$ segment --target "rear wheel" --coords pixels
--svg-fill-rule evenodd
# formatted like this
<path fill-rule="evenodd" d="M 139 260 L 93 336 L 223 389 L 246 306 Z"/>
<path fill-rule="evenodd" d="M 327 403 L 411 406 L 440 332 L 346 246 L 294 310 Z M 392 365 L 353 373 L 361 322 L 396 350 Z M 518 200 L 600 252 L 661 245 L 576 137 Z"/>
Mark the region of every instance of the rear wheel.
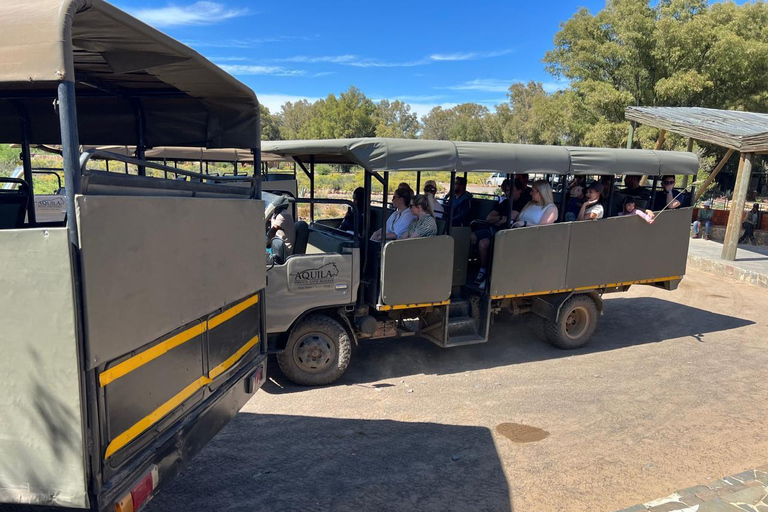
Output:
<path fill-rule="evenodd" d="M 548 341 L 555 346 L 564 349 L 575 349 L 585 346 L 593 334 L 597 324 L 598 313 L 596 304 L 592 298 L 587 295 L 574 295 L 563 303 L 558 321 L 543 320 L 543 326 L 544 334 Z"/>
<path fill-rule="evenodd" d="M 277 361 L 282 371 L 287 378 L 296 384 L 311 386 L 330 384 L 339 378 L 345 371 L 349 363 L 351 355 L 351 345 L 350 337 L 346 329 L 337 321 L 327 315 L 313 315 L 304 319 L 292 330 L 285 347 L 284 351 L 277 355 Z"/>

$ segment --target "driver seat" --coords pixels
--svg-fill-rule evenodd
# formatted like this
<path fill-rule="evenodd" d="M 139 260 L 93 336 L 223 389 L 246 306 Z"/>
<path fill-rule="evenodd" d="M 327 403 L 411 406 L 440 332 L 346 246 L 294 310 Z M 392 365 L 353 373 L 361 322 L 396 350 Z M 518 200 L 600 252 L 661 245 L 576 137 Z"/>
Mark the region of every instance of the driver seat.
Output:
<path fill-rule="evenodd" d="M 308 242 L 309 230 L 308 224 L 304 221 L 299 221 L 294 224 L 295 228 L 296 238 L 293 251 L 293 254 L 305 254 Z"/>

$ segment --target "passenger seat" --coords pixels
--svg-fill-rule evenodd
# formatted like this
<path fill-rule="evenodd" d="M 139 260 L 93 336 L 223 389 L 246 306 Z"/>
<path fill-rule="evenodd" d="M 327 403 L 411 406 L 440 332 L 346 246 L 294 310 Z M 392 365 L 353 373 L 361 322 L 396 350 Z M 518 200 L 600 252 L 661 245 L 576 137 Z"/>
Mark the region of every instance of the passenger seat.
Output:
<path fill-rule="evenodd" d="M 307 246 L 309 234 L 309 228 L 308 224 L 304 221 L 299 221 L 295 223 L 295 228 L 296 238 L 294 246 L 293 254 L 305 254 Z"/>
<path fill-rule="evenodd" d="M 24 227 L 27 210 L 30 198 L 29 187 L 26 181 L 16 178 L 0 177 L 0 183 L 13 183 L 19 185 L 18 189 L 12 190 L 0 189 L 0 229 L 18 229 Z"/>

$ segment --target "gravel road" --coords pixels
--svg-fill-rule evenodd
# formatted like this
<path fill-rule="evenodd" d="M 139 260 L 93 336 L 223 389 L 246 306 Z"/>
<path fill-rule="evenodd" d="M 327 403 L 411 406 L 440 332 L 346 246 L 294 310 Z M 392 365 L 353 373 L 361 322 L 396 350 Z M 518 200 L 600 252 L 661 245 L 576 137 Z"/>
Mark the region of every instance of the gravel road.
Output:
<path fill-rule="evenodd" d="M 567 352 L 550 347 L 537 336 L 534 318 L 498 317 L 488 344 L 445 350 L 419 339 L 365 343 L 355 352 L 350 370 L 336 385 L 311 390 L 290 385 L 272 362 L 270 381 L 182 474 L 151 502 L 146 512 L 175 511 L 459 511 L 611 511 L 767 463 L 768 430 L 766 370 L 768 363 L 765 309 L 767 290 L 691 270 L 678 291 L 668 292 L 642 286 L 606 298 L 605 313 L 588 348 Z"/>

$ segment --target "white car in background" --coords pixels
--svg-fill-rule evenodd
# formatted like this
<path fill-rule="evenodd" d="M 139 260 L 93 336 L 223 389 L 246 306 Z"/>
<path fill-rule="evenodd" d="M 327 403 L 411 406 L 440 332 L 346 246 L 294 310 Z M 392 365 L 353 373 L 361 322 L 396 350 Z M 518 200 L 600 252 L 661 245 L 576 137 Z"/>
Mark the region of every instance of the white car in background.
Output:
<path fill-rule="evenodd" d="M 485 182 L 487 186 L 493 186 L 500 187 L 502 183 L 507 176 L 503 173 L 494 173 L 489 177 L 487 178 Z"/>

